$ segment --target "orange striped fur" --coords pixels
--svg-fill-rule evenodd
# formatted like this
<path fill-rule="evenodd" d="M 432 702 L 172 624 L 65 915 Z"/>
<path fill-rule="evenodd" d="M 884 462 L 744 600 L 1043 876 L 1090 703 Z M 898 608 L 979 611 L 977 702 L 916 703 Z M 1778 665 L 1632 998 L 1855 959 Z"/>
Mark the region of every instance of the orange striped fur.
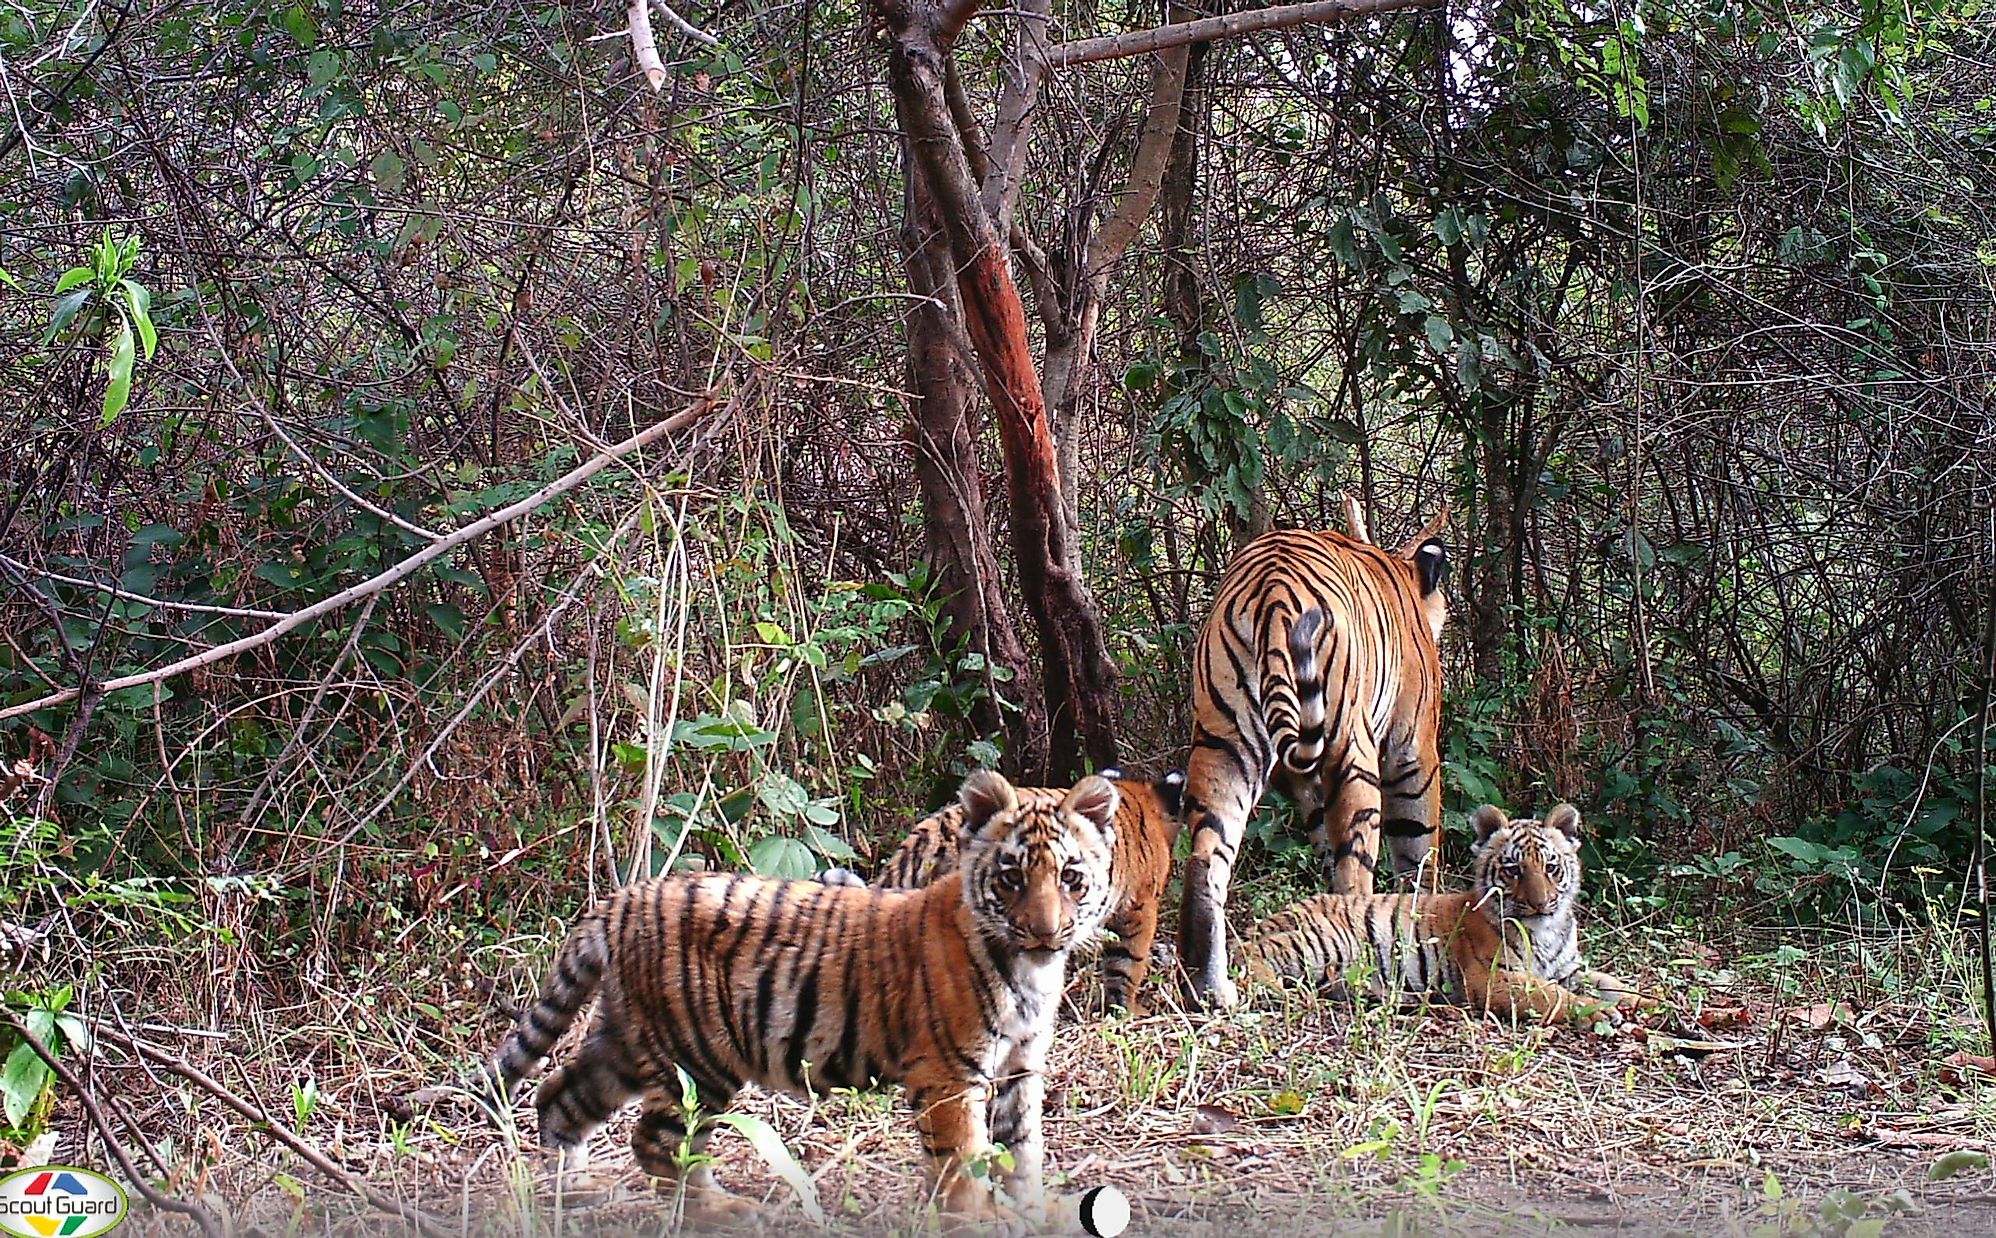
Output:
<path fill-rule="evenodd" d="M 1012 1198 L 1036 1210 L 1042 1202 L 1041 1075 L 1072 946 L 1097 932 L 1111 905 L 1110 858 L 1118 793 L 1113 782 L 1089 777 L 1061 797 L 1019 796 L 1003 778 L 984 771 L 962 788 L 963 840 L 957 871 L 918 891 L 856 889 L 743 875 L 673 876 L 637 883 L 618 892 L 582 918 L 559 955 L 541 996 L 487 1067 L 505 1093 L 553 1049 L 592 995 L 600 994 L 598 1013 L 578 1051 L 542 1081 L 535 1097 L 542 1143 L 572 1150 L 633 1097 L 643 1109 L 630 1145 L 637 1165 L 657 1178 L 677 1178 L 681 1148 L 700 1153 L 712 1125 L 688 1132 L 678 1072 L 694 1080 L 701 1112 L 723 1112 L 744 1082 L 793 1091 L 899 1082 L 915 1111 L 939 1204 L 951 1215 L 989 1216 L 996 1204 L 969 1167 L 997 1143 L 1009 1149 L 1013 1168 L 1001 1175 Z M 716 1204 L 711 1172 L 699 1167 L 685 1183 Z"/>
<path fill-rule="evenodd" d="M 1273 988 L 1292 980 L 1314 985 L 1359 980 L 1374 997 L 1436 997 L 1515 1018 L 1530 1017 L 1550 1021 L 1591 1019 L 1605 1007 L 1637 1001 L 1628 987 L 1613 977 L 1587 969 L 1579 947 L 1574 907 L 1581 882 L 1578 810 L 1562 803 L 1540 819 L 1511 820 L 1487 804 L 1471 817 L 1477 834 L 1472 890 L 1449 894 L 1406 893 L 1368 896 L 1325 894 L 1304 901 L 1264 921 L 1241 947 L 1242 965 L 1250 983 Z"/>
<path fill-rule="evenodd" d="M 1228 976 L 1223 908 L 1248 818 L 1273 781 L 1292 796 L 1334 893 L 1371 895 L 1383 833 L 1402 879 L 1412 881 L 1430 855 L 1440 818 L 1440 765 L 1437 744 L 1442 685 L 1437 641 L 1446 617 L 1446 550 L 1434 537 L 1445 512 L 1396 552 L 1336 531 L 1277 530 L 1244 547 L 1224 575 L 1194 656 L 1193 727 L 1184 809 L 1193 836 L 1180 919 L 1180 954 L 1194 998 L 1230 1006 L 1237 996 Z"/>
<path fill-rule="evenodd" d="M 1179 831 L 1178 816 L 1184 776 L 1176 771 L 1155 782 L 1127 778 L 1113 768 L 1102 773 L 1116 782 L 1120 793 L 1112 861 L 1113 907 L 1105 925 L 1118 939 L 1102 951 L 1105 1004 L 1143 1013 L 1137 992 L 1147 973 L 1161 907 L 1171 874 L 1172 849 Z M 954 803 L 919 821 L 883 866 L 873 885 L 889 888 L 918 888 L 955 869 L 964 809 Z M 858 875 L 837 867 L 820 874 L 820 880 L 840 884 L 863 884 Z M 1058 797 L 1066 793 L 1054 789 L 1019 788 L 1020 798 Z"/>

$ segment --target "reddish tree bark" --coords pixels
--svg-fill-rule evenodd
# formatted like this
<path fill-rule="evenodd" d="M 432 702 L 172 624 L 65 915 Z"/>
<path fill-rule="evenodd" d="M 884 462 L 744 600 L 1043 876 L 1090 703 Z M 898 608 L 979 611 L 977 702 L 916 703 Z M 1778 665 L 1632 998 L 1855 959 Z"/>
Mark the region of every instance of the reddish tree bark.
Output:
<path fill-rule="evenodd" d="M 1025 763 L 1040 766 L 1052 782 L 1079 774 L 1083 756 L 1096 767 L 1114 762 L 1117 755 L 1114 709 L 1115 668 L 1108 652 L 1099 608 L 1077 570 L 1063 510 L 1055 444 L 1029 342 L 1023 302 L 1011 275 L 1007 250 L 981 196 L 961 132 L 950 111 L 943 13 L 929 4 L 878 0 L 888 33 L 890 77 L 898 118 L 934 201 L 955 262 L 963 325 L 979 360 L 998 427 L 1006 469 L 1012 541 L 1021 590 L 1040 642 L 1048 727 L 1043 759 Z"/>

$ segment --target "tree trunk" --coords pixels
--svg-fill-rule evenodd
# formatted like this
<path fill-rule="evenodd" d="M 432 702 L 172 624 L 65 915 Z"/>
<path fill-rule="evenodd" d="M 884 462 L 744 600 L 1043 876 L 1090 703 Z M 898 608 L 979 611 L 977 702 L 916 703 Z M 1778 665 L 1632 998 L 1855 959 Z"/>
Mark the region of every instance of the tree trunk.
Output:
<path fill-rule="evenodd" d="M 1054 441 L 1028 341 L 1023 303 L 1011 274 L 1005 246 L 984 204 L 948 102 L 946 51 L 932 10 L 882 1 L 878 6 L 890 29 L 890 84 L 903 133 L 908 139 L 948 236 L 967 333 L 980 361 L 998 425 L 1007 474 L 1012 539 L 1023 594 L 1040 640 L 1049 727 L 1043 767 L 1048 780 L 1063 781 L 1078 773 L 1083 755 L 1097 767 L 1115 761 L 1114 666 L 1108 653 L 1099 609 L 1074 564 L 1071 532 L 1062 504 Z"/>
<path fill-rule="evenodd" d="M 976 360 L 957 346 L 961 330 L 948 241 L 913 158 L 906 161 L 903 254 L 910 289 L 920 300 L 908 319 L 910 383 L 917 396 L 911 426 L 917 478 L 923 500 L 925 544 L 951 630 L 962 638 L 965 648 L 984 655 L 989 696 L 974 706 L 970 723 L 982 736 L 1006 735 L 1008 751 L 1019 752 L 1045 730 L 1044 707 L 1023 646 L 1003 596 L 972 428 L 972 368 Z M 1023 713 L 1007 717 L 997 704 L 1000 691 L 1018 701 Z M 1000 665 L 1013 672 L 1010 686 L 1000 685 L 990 672 Z"/>

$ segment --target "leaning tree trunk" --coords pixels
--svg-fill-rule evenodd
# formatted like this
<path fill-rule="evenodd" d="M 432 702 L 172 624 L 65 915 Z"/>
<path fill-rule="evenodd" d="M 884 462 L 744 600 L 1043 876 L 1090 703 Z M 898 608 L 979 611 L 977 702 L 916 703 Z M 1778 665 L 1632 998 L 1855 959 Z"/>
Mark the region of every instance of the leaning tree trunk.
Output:
<path fill-rule="evenodd" d="M 1097 767 L 1115 761 L 1114 664 L 1109 657 L 1099 608 L 1074 564 L 1071 531 L 1064 512 L 1052 433 L 1027 335 L 1024 309 L 995 223 L 982 202 L 961 134 L 949 110 L 946 34 L 941 14 L 926 6 L 905 7 L 892 0 L 878 0 L 889 31 L 890 82 L 900 123 L 935 201 L 954 261 L 965 329 L 978 356 L 998 426 L 1007 475 L 1012 540 L 1024 600 L 1033 619 L 1042 652 L 1048 731 L 1043 767 L 1049 780 L 1061 781 L 1079 773 L 1083 755 Z"/>
<path fill-rule="evenodd" d="M 1010 752 L 1024 751 L 1045 729 L 1044 709 L 1024 649 L 1003 596 L 972 428 L 974 357 L 957 345 L 961 336 L 949 245 L 933 202 L 914 160 L 907 158 L 903 256 L 911 292 L 919 299 L 909 317 L 908 344 L 912 389 L 917 393 L 912 428 L 915 469 L 923 500 L 925 541 L 951 631 L 961 636 L 967 648 L 983 654 L 989 694 L 974 707 L 970 723 L 983 735 L 1005 734 Z M 1006 718 L 997 701 L 1001 691 L 1019 699 L 1021 712 Z M 999 665 L 1010 670 L 1012 687 L 1001 688 L 991 671 Z"/>

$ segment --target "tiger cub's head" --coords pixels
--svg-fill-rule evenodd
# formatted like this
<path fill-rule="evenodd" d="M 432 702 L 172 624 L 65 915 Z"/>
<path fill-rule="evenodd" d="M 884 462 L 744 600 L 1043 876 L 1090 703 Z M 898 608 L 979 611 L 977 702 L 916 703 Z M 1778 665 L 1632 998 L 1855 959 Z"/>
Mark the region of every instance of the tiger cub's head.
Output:
<path fill-rule="evenodd" d="M 1581 884 L 1581 864 L 1578 852 L 1580 814 L 1572 805 L 1561 803 L 1538 819 L 1511 819 L 1493 805 L 1482 805 L 1470 818 L 1477 837 L 1473 854 L 1474 889 L 1479 907 L 1496 919 L 1539 919 L 1570 915 Z"/>
<path fill-rule="evenodd" d="M 960 866 L 966 900 L 978 929 L 987 940 L 1044 961 L 1096 933 L 1112 903 L 1111 860 L 1119 792 L 1111 780 L 1092 775 L 1068 790 L 1032 788 L 1018 789 L 993 771 L 979 771 L 966 780 L 958 796 L 964 810 Z"/>

